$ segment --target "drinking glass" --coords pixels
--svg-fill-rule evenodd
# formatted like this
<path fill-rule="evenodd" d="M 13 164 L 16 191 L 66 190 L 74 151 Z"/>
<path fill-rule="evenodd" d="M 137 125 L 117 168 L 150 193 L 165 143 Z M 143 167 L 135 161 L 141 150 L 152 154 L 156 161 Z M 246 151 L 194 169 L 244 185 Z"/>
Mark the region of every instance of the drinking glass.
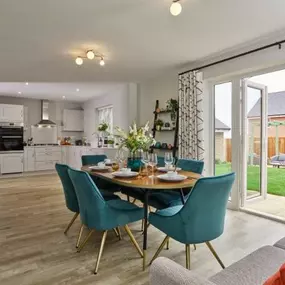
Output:
<path fill-rule="evenodd" d="M 141 160 L 144 165 L 146 171 L 142 173 L 146 173 L 147 176 L 148 170 L 147 172 L 147 167 L 149 163 L 150 157 L 150 153 L 147 151 L 145 151 L 142 153 Z"/>
<path fill-rule="evenodd" d="M 119 163 L 119 167 L 120 169 L 125 167 L 125 159 L 124 152 L 122 150 L 118 150 L 116 154 L 115 158 L 118 162 Z"/>
<path fill-rule="evenodd" d="M 168 170 L 170 168 L 173 163 L 173 157 L 172 152 L 167 152 L 166 151 L 164 160 L 165 164 L 165 166 Z"/>
<path fill-rule="evenodd" d="M 149 159 L 149 166 L 151 166 L 152 170 L 152 175 L 148 177 L 153 178 L 155 177 L 154 172 L 154 168 L 157 164 L 158 163 L 157 158 L 157 154 L 153 153 L 151 153 Z"/>

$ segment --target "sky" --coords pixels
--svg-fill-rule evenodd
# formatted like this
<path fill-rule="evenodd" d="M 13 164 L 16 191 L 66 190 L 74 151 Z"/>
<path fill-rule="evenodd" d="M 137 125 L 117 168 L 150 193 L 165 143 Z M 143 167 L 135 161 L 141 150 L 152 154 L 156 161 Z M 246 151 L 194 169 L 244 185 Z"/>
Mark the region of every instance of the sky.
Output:
<path fill-rule="evenodd" d="M 221 84 L 215 86 L 215 113 L 217 118 L 224 123 L 230 127 L 232 126 L 231 118 L 232 110 L 232 100 L 231 96 L 232 92 L 232 82 Z M 261 84 L 262 84 L 268 87 L 268 91 L 269 93 L 281 91 L 285 91 L 285 69 L 280 71 L 274 72 L 252 77 L 248 80 Z M 252 107 L 253 107 L 260 97 L 260 91 L 249 88 L 248 90 L 247 107 L 247 111 L 250 111 Z M 231 138 L 231 131 L 224 134 L 226 138 Z"/>

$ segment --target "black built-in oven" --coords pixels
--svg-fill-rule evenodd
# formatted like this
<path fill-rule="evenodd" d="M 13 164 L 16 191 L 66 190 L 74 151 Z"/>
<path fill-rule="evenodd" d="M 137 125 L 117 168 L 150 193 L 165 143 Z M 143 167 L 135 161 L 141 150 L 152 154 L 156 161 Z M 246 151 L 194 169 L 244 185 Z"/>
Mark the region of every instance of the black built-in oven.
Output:
<path fill-rule="evenodd" d="M 23 126 L 10 123 L 6 123 L 8 124 L 0 124 L 0 151 L 23 151 L 24 148 L 23 143 Z"/>

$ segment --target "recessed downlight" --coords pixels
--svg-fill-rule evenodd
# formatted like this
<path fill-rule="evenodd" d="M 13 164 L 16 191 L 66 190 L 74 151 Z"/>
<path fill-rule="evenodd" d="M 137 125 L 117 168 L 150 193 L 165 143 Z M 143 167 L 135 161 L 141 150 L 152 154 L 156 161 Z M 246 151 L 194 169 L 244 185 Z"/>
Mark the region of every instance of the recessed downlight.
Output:
<path fill-rule="evenodd" d="M 78 92 L 81 90 L 78 88 L 75 90 Z"/>
<path fill-rule="evenodd" d="M 64 96 L 62 96 L 63 101 L 66 97 Z"/>
<path fill-rule="evenodd" d="M 20 91 L 18 91 L 18 94 L 21 95 L 23 93 Z"/>
<path fill-rule="evenodd" d="M 24 84 L 27 86 L 30 84 L 27 82 Z"/>

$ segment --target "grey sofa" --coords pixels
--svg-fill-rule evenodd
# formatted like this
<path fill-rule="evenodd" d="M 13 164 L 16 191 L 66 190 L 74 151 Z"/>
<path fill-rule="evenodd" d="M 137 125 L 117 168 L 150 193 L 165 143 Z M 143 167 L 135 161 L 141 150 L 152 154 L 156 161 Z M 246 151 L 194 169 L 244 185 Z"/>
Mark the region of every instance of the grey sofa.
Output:
<path fill-rule="evenodd" d="M 150 269 L 150 284 L 153 285 L 262 285 L 267 279 L 269 277 L 275 273 L 285 261 L 285 237 L 272 246 L 265 246 L 259 249 L 215 275 L 207 280 L 202 277 L 197 275 L 178 264 L 166 258 L 157 258 L 153 263 Z"/>

